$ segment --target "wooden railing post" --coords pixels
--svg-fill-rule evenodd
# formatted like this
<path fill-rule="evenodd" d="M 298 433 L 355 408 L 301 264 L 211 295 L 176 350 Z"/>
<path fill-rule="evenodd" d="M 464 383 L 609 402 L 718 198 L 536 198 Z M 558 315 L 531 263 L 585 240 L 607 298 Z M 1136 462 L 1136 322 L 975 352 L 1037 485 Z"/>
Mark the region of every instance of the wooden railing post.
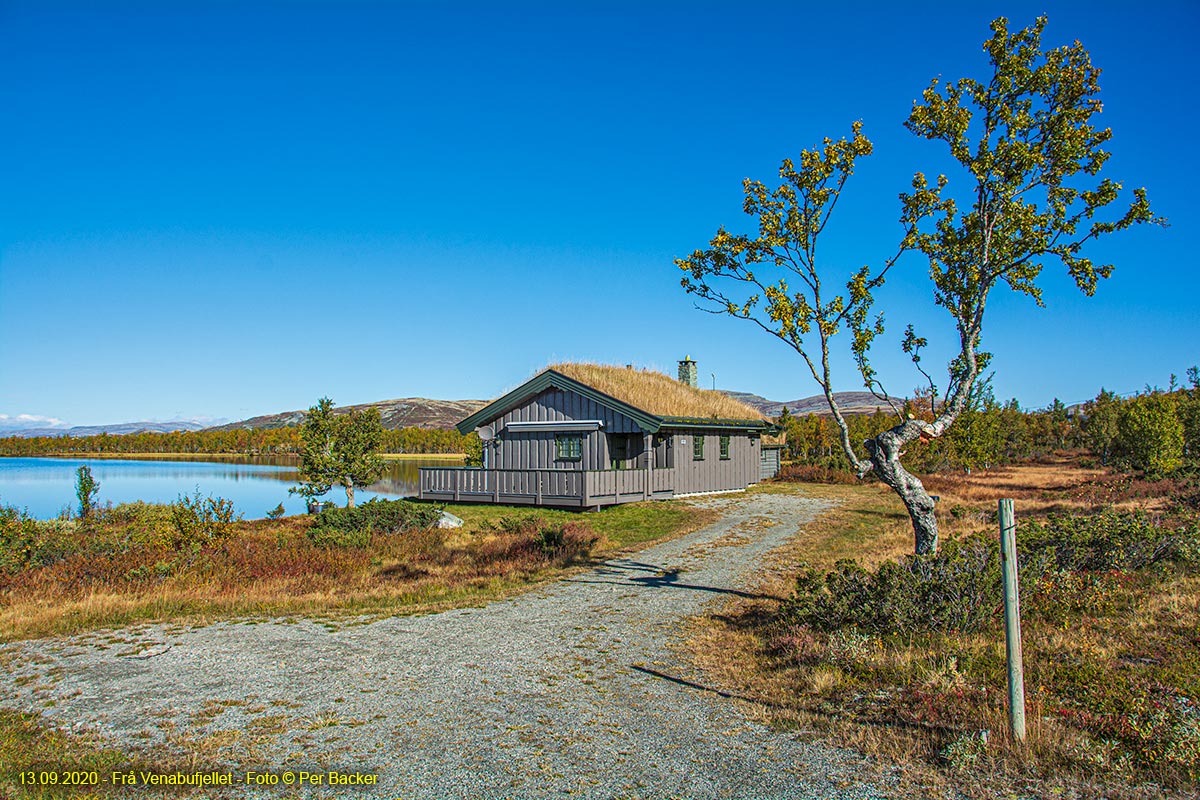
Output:
<path fill-rule="evenodd" d="M 500 498 L 500 471 L 489 471 L 485 474 L 493 481 L 493 499 L 494 503 L 499 504 Z"/>
<path fill-rule="evenodd" d="M 461 470 L 456 469 L 452 471 L 452 484 L 455 503 L 459 502 L 460 498 L 460 474 Z"/>
<path fill-rule="evenodd" d="M 542 484 L 543 474 L 541 470 L 536 470 L 534 477 L 536 486 L 535 490 L 536 494 L 536 505 L 541 506 L 543 494 L 543 486 Z"/>
<path fill-rule="evenodd" d="M 1001 498 L 998 502 L 998 514 L 1000 529 L 1008 682 L 1009 715 L 1011 732 L 1017 742 L 1023 742 L 1026 736 L 1022 646 L 1020 620 L 1017 550 L 1015 539 L 1015 520 L 1013 500 Z"/>

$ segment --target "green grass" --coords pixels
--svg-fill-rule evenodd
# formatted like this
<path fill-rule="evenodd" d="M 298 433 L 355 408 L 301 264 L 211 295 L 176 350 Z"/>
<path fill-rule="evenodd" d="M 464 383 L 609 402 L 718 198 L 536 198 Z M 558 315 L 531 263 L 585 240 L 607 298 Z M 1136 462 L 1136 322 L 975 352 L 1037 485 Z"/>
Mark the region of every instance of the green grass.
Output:
<path fill-rule="evenodd" d="M 715 517 L 714 513 L 692 507 L 680 501 L 652 501 L 611 506 L 596 512 L 585 512 L 521 506 L 499 506 L 479 504 L 449 504 L 444 507 L 446 511 L 463 519 L 466 529 L 483 530 L 505 518 L 529 519 L 539 517 L 552 524 L 581 523 L 586 525 L 607 541 L 600 551 L 629 547 L 680 535 L 697 529 Z"/>

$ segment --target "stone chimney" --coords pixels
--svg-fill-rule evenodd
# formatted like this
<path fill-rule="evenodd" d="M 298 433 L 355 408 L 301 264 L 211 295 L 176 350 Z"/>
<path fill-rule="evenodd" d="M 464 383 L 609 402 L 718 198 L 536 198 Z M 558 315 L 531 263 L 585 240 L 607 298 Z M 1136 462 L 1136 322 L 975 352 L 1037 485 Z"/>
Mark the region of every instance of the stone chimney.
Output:
<path fill-rule="evenodd" d="M 678 362 L 678 378 L 680 382 L 693 387 L 698 387 L 698 371 L 696 362 L 690 359 L 690 356 L 685 356 L 685 359 Z"/>

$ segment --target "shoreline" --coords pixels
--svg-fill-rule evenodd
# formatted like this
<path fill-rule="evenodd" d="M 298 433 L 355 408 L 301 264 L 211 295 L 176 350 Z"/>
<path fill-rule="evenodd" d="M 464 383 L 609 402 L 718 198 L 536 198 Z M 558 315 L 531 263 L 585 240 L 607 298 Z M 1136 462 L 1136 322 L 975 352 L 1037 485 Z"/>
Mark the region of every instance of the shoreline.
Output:
<path fill-rule="evenodd" d="M 129 460 L 210 460 L 253 458 L 274 458 L 299 460 L 299 454 L 287 453 L 282 454 L 264 453 L 148 453 L 76 452 L 59 452 L 21 455 L 0 455 L 0 458 L 67 458 Z M 379 455 L 385 460 L 435 460 L 458 461 L 465 460 L 466 454 L 383 453 Z"/>

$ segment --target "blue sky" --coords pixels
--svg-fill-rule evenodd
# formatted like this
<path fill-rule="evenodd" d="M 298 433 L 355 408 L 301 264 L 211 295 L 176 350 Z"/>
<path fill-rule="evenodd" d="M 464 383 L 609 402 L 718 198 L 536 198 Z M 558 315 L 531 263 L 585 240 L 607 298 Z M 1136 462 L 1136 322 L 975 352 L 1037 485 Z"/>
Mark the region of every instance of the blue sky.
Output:
<path fill-rule="evenodd" d="M 897 196 L 915 172 L 946 169 L 943 150 L 902 129 L 913 100 L 933 77 L 983 76 L 989 20 L 1003 13 L 1018 27 L 1047 12 L 1046 46 L 1081 40 L 1103 71 L 1104 122 L 1114 129 L 1108 175 L 1144 187 L 1172 227 L 1139 229 L 1097 244 L 1090 254 L 1117 267 L 1093 298 L 1082 297 L 1056 265 L 1045 272 L 1046 309 L 1015 295 L 994 298 L 985 330 L 998 396 L 1033 406 L 1162 383 L 1198 361 L 1197 162 L 1189 147 L 1199 120 L 1192 44 L 1200 30 L 1200 7 L 1191 2 L 858 3 L 851 14 L 823 3 L 68 3 L 0 2 L 0 349 L 0 415 L 48 417 L 74 424 L 185 417 L 239 418 L 309 405 L 324 394 L 344 404 L 405 396 L 492 398 L 553 360 L 582 359 L 673 368 L 686 353 L 698 360 L 703 383 L 788 400 L 818 392 L 794 352 L 741 322 L 699 313 L 679 287 L 673 260 L 706 243 L 719 225 L 742 228 L 741 179 L 774 179 L 779 161 L 862 120 L 876 148 L 849 184 L 824 246 L 830 269 L 851 268 L 891 256 L 899 236 Z M 910 320 L 935 343 L 930 357 L 948 354 L 949 321 L 931 305 L 925 263 L 915 256 L 902 261 L 880 300 L 896 336 Z M 906 394 L 919 382 L 892 337 L 878 345 L 878 367 L 890 392 Z M 861 383 L 848 358 L 838 362 L 838 389 L 855 390 Z"/>

